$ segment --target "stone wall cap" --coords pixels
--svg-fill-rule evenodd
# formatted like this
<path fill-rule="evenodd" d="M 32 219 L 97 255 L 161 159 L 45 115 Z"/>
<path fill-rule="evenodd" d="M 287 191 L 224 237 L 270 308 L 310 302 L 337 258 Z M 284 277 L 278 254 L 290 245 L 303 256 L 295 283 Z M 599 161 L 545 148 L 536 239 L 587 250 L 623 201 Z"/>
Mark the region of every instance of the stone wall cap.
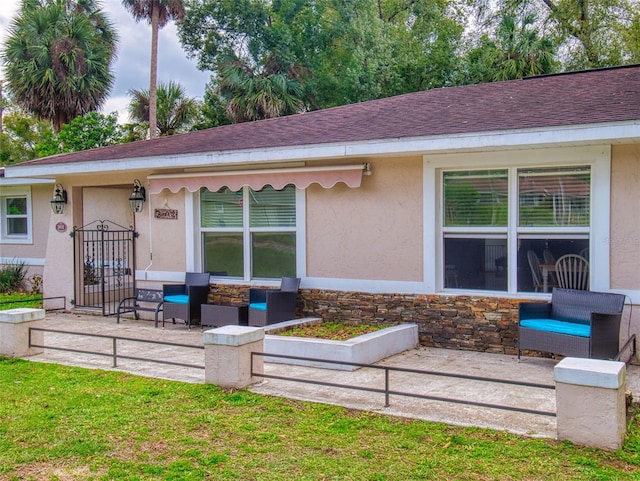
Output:
<path fill-rule="evenodd" d="M 239 346 L 264 339 L 264 329 L 258 327 L 254 327 L 230 325 L 204 331 L 204 345 L 216 345 Z"/>
<path fill-rule="evenodd" d="M 556 382 L 609 389 L 618 389 L 623 386 L 626 380 L 626 366 L 624 362 L 581 358 L 576 358 L 568 357 L 559 362 L 554 369 L 554 378 Z"/>
<path fill-rule="evenodd" d="M 0 311 L 0 322 L 7 323 L 14 323 L 14 324 L 44 319 L 45 317 L 45 309 L 29 308 L 16 308 L 14 309 L 4 310 Z"/>

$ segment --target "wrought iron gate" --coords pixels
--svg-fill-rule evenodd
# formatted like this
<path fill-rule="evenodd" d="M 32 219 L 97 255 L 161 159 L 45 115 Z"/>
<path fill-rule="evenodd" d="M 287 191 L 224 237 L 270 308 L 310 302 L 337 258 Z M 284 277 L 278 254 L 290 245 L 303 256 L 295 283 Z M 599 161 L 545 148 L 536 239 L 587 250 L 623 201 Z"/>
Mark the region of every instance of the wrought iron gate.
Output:
<path fill-rule="evenodd" d="M 75 298 L 73 302 L 77 308 L 101 309 L 103 316 L 116 314 L 118 304 L 123 298 L 134 296 L 135 280 L 135 239 L 139 236 L 132 227 L 126 228 L 111 221 L 103 220 L 98 220 L 80 228 L 74 227 L 72 233 L 74 248 L 74 288 Z"/>

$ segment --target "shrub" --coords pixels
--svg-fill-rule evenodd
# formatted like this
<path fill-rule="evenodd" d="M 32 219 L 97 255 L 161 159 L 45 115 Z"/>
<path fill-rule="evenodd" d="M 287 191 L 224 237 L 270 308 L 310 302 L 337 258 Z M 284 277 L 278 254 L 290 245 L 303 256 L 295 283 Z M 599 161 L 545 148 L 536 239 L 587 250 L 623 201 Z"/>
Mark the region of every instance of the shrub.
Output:
<path fill-rule="evenodd" d="M 25 261 L 19 261 L 15 259 L 9 263 L 5 264 L 0 267 L 0 293 L 8 293 L 23 290 L 23 282 L 26 276 L 26 265 Z"/>

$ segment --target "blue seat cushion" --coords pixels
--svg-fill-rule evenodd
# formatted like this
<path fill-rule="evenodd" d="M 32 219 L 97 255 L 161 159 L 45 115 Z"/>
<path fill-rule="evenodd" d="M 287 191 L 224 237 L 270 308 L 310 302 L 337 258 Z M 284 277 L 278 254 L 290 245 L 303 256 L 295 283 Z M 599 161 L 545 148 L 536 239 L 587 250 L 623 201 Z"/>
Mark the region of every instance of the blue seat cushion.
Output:
<path fill-rule="evenodd" d="M 582 337 L 590 337 L 590 325 L 581 323 L 577 323 L 562 321 L 551 319 L 528 319 L 520 321 L 520 325 L 523 327 L 535 330 L 564 334 Z"/>
<path fill-rule="evenodd" d="M 164 301 L 167 302 L 181 304 L 186 304 L 190 301 L 188 295 L 170 295 L 164 297 Z"/>
<path fill-rule="evenodd" d="M 248 306 L 252 309 L 260 310 L 262 311 L 266 311 L 267 309 L 267 304 L 266 302 L 264 303 L 252 303 Z"/>

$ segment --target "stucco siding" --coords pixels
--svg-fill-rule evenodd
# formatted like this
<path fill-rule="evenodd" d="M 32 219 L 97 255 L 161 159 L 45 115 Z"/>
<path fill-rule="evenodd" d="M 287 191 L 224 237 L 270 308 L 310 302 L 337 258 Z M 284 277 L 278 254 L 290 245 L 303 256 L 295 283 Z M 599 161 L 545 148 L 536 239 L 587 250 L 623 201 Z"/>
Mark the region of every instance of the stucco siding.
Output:
<path fill-rule="evenodd" d="M 186 251 L 193 248 L 186 245 L 186 228 L 185 189 L 180 190 L 176 195 L 165 189 L 160 194 L 150 196 L 151 218 L 149 222 L 149 212 L 145 204 L 145 210 L 141 214 L 137 214 L 141 235 L 139 239 L 139 251 L 142 255 L 139 265 L 139 269 L 144 269 L 148 266 L 150 271 L 186 272 Z M 154 209 L 170 209 L 178 210 L 178 219 L 157 219 L 153 217 Z M 148 227 L 149 223 L 151 226 L 151 233 Z"/>
<path fill-rule="evenodd" d="M 88 187 L 83 189 L 83 219 L 84 225 L 93 228 L 95 222 L 101 220 L 109 221 L 125 228 L 133 225 L 133 215 L 129 207 L 128 198 L 132 188 L 120 187 L 102 187 L 94 188 Z M 120 226 L 110 225 L 111 230 L 119 230 Z"/>
<path fill-rule="evenodd" d="M 640 236 L 640 145 L 625 145 L 623 146 L 614 146 L 612 150 L 611 197 L 611 285 L 612 289 L 640 290 Z"/>
<path fill-rule="evenodd" d="M 351 189 L 341 183 L 328 190 L 315 185 L 307 189 L 306 215 L 307 235 L 307 276 L 312 277 L 378 280 L 422 281 L 423 276 L 423 206 L 422 158 L 395 158 L 371 161 L 372 175 L 363 177 L 361 188 Z"/>

